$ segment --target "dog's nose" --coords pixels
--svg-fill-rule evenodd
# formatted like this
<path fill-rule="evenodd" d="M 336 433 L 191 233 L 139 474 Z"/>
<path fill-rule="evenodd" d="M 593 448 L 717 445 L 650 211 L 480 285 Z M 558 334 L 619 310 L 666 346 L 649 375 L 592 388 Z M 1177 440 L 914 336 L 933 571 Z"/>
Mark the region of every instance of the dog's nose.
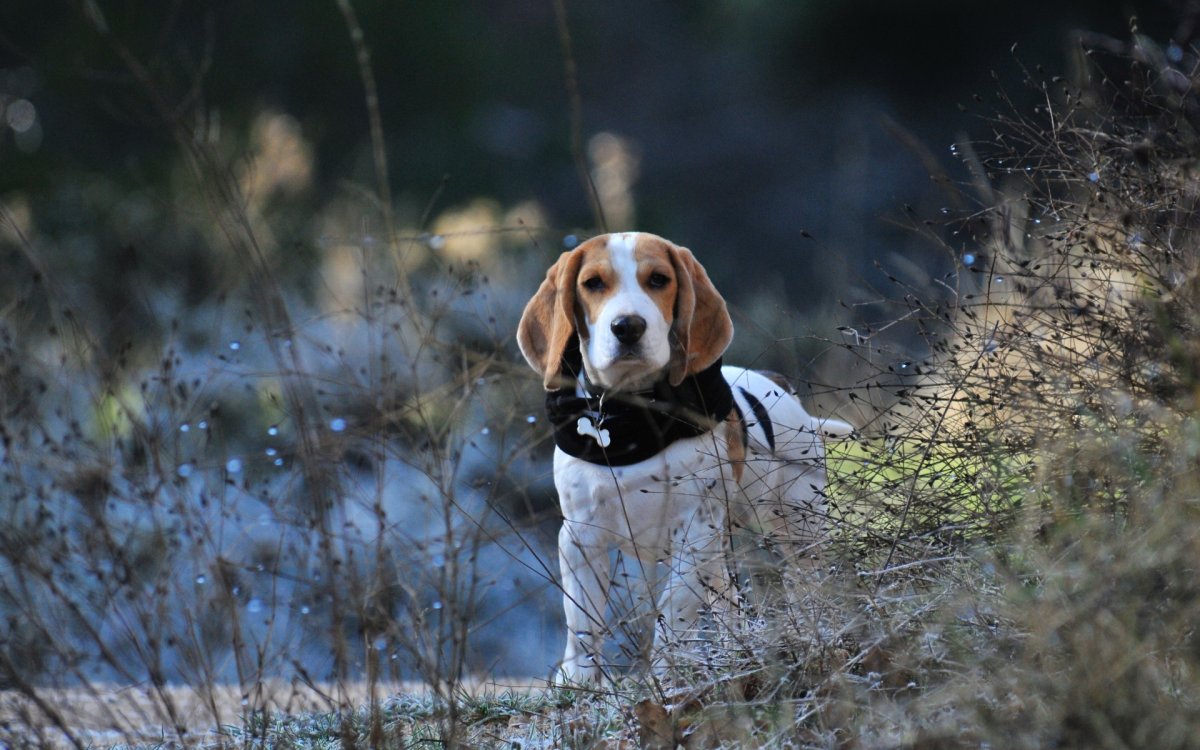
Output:
<path fill-rule="evenodd" d="M 612 332 L 619 342 L 626 345 L 631 345 L 637 343 L 645 332 L 647 325 L 645 319 L 637 315 L 628 315 L 616 318 L 611 325 Z"/>

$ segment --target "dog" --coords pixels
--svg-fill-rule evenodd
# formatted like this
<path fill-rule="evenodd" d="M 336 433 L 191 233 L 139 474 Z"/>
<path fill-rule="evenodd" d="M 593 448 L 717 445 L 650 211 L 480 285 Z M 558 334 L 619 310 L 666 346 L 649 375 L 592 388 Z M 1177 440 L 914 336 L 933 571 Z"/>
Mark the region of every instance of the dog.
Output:
<path fill-rule="evenodd" d="M 516 335 L 522 355 L 542 378 L 555 439 L 554 478 L 564 518 L 558 541 L 568 640 L 558 674 L 563 683 L 594 683 L 606 674 L 601 657 L 612 576 L 609 554 L 613 548 L 641 565 L 657 614 L 651 657 L 656 670 L 664 670 L 677 646 L 702 642 L 735 612 L 737 593 L 730 573 L 731 531 L 735 526 L 760 528 L 787 563 L 810 559 L 819 545 L 826 505 L 823 437 L 851 435 L 850 424 L 811 417 L 779 376 L 721 364 L 734 332 L 726 303 L 690 250 L 647 232 L 595 236 L 561 255 L 524 309 Z"/>

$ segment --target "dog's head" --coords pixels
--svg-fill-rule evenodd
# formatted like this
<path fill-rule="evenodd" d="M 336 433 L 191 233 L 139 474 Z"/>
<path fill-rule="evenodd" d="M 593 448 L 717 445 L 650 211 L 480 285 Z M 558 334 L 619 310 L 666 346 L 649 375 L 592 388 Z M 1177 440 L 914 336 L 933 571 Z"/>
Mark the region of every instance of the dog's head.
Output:
<path fill-rule="evenodd" d="M 563 254 L 548 272 L 545 280 L 526 307 L 518 327 L 518 344 L 528 363 L 543 376 L 546 389 L 561 387 L 558 378 L 563 353 L 573 334 L 578 333 L 583 362 L 590 381 L 609 390 L 634 390 L 650 385 L 666 374 L 672 386 L 714 364 L 731 342 L 733 328 L 726 304 L 690 251 L 654 235 L 642 233 L 600 235 Z"/>

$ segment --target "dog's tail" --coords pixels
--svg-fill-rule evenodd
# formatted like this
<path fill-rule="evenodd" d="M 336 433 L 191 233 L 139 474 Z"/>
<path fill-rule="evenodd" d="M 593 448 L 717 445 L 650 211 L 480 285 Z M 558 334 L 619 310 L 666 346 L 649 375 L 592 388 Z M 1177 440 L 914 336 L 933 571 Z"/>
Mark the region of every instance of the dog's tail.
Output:
<path fill-rule="evenodd" d="M 838 440 L 853 437 L 857 434 L 852 424 L 836 419 L 809 416 L 811 421 L 809 426 L 810 430 L 826 439 Z M 769 379 L 792 396 L 799 398 L 797 389 L 786 376 L 774 371 L 766 370 L 756 370 L 755 372 Z"/>
<path fill-rule="evenodd" d="M 826 439 L 840 440 L 855 437 L 857 433 L 853 425 L 843 421 L 831 418 L 814 417 L 811 418 L 811 429 L 816 433 Z"/>

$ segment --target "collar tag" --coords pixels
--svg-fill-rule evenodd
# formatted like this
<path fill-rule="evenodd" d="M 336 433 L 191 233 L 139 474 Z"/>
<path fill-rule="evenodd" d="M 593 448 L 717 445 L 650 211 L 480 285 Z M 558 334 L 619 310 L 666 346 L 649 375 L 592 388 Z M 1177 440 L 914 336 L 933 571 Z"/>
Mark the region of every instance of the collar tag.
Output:
<path fill-rule="evenodd" d="M 601 448 L 606 448 L 610 446 L 611 442 L 611 438 L 609 430 L 605 429 L 598 429 L 589 417 L 583 416 L 577 420 L 576 430 L 579 435 L 591 437 L 596 441 Z"/>

